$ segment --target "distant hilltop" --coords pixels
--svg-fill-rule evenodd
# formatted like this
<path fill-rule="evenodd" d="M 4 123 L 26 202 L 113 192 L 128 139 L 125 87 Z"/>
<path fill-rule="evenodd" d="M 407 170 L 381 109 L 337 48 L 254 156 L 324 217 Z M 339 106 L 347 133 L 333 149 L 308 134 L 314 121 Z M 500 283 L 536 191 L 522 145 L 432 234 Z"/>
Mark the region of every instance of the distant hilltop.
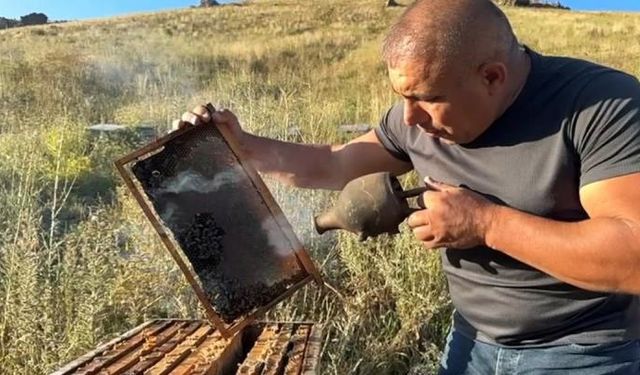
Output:
<path fill-rule="evenodd" d="M 200 7 L 208 7 L 221 5 L 215 0 L 201 0 L 200 3 Z"/>
<path fill-rule="evenodd" d="M 0 17 L 0 29 L 6 29 L 15 27 L 37 25 L 46 24 L 50 22 L 46 14 L 42 13 L 31 13 L 21 17 L 20 20 Z M 569 7 L 563 6 L 559 1 L 535 0 L 494 0 L 494 2 L 500 5 L 512 6 L 548 8 L 569 9 Z M 209 7 L 221 5 L 217 0 L 200 0 L 198 7 Z M 391 6 L 400 5 L 394 0 L 384 0 L 387 2 L 387 6 Z M 66 21 L 53 21 L 57 23 Z"/>
<path fill-rule="evenodd" d="M 534 0 L 494 0 L 497 4 L 502 5 L 513 6 L 532 7 L 545 8 L 549 8 L 564 9 L 569 10 L 570 8 L 562 5 L 559 1 Z"/>
<path fill-rule="evenodd" d="M 31 13 L 21 17 L 20 16 L 20 20 L 3 17 L 0 16 L 0 29 L 6 29 L 15 27 L 36 25 L 40 25 L 50 23 L 49 19 L 46 14 L 42 13 Z M 209 7 L 221 5 L 218 1 L 214 0 L 200 0 L 198 7 Z M 64 22 L 66 21 L 54 21 L 55 23 Z"/>
<path fill-rule="evenodd" d="M 15 27 L 23 26 L 38 25 L 45 24 L 49 22 L 48 18 L 45 14 L 41 13 L 31 13 L 24 16 L 20 17 L 20 20 L 11 19 L 3 17 L 0 17 L 0 29 L 5 29 Z"/>

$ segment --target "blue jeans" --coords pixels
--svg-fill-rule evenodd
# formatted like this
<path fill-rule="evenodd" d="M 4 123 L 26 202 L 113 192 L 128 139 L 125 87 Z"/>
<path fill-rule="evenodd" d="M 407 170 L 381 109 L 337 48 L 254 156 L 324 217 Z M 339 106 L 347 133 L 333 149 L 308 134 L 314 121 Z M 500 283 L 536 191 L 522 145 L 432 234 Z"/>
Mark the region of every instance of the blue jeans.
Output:
<path fill-rule="evenodd" d="M 640 340 L 626 341 L 602 344 L 593 344 L 583 345 L 573 344 L 534 348 L 508 348 L 485 343 L 473 340 L 464 336 L 452 329 L 448 337 L 443 356 L 440 365 L 439 375 L 554 375 L 607 375 L 611 374 L 622 375 L 640 375 Z"/>

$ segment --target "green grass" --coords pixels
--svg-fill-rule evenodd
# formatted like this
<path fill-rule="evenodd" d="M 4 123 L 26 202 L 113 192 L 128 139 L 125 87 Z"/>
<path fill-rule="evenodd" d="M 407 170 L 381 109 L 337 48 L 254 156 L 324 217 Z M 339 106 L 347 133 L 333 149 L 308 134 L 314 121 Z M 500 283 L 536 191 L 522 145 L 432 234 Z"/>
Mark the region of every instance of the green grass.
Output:
<path fill-rule="evenodd" d="M 200 317 L 202 313 L 193 293 L 114 172 L 112 161 L 136 147 L 127 140 L 90 140 L 84 129 L 97 122 L 114 122 L 127 125 L 152 124 L 161 132 L 168 131 L 171 120 L 196 104 L 209 101 L 234 109 L 247 130 L 272 137 L 313 143 L 340 142 L 345 138 L 335 130 L 342 123 L 376 123 L 382 112 L 394 101 L 379 55 L 379 46 L 385 29 L 401 10 L 383 8 L 380 0 L 337 0 L 325 3 L 307 0 L 264 0 L 240 6 L 228 6 L 23 28 L 0 31 L 0 238 L 0 374 L 45 373 L 131 327 L 154 317 Z M 435 366 L 448 325 L 451 309 L 437 254 L 422 248 L 408 234 L 361 243 L 348 234 L 325 238 L 313 234 L 310 217 L 330 202 L 331 193 L 290 189 L 268 180 L 268 184 L 324 275 L 331 288 L 306 287 L 269 314 L 271 318 L 321 321 L 327 324 L 322 360 L 322 374 L 430 372 Z M 551 10 L 506 9 L 519 37 L 528 45 L 543 52 L 584 57 L 640 75 L 640 15 L 580 13 Z M 301 130 L 295 137 L 286 130 L 294 125 Z"/>

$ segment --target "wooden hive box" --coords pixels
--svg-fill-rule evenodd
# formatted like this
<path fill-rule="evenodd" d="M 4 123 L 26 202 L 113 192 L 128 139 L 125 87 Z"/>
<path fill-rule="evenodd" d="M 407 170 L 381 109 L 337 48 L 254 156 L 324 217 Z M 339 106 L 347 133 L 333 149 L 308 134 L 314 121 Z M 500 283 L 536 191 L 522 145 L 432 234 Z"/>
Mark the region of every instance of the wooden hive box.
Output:
<path fill-rule="evenodd" d="M 317 375 L 322 338 L 322 326 L 314 323 L 302 322 L 253 322 L 237 332 L 231 338 L 225 338 L 205 320 L 181 320 L 173 319 L 149 321 L 100 346 L 96 349 L 67 364 L 50 375 L 130 374 L 161 375 L 171 374 L 182 375 L 223 375 L 232 374 L 255 375 L 261 374 L 282 375 Z"/>

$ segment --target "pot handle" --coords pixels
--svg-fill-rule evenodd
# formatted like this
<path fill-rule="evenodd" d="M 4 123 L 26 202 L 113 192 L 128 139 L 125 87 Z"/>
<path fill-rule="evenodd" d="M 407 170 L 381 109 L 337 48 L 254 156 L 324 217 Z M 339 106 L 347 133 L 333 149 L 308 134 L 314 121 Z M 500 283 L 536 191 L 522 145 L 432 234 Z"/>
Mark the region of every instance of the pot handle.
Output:
<path fill-rule="evenodd" d="M 416 211 L 418 211 L 426 208 L 422 194 L 430 189 L 426 186 L 420 187 L 401 192 L 400 196 L 405 199 L 416 197 L 416 203 L 418 207 L 409 207 L 409 212 L 407 216 Z"/>

